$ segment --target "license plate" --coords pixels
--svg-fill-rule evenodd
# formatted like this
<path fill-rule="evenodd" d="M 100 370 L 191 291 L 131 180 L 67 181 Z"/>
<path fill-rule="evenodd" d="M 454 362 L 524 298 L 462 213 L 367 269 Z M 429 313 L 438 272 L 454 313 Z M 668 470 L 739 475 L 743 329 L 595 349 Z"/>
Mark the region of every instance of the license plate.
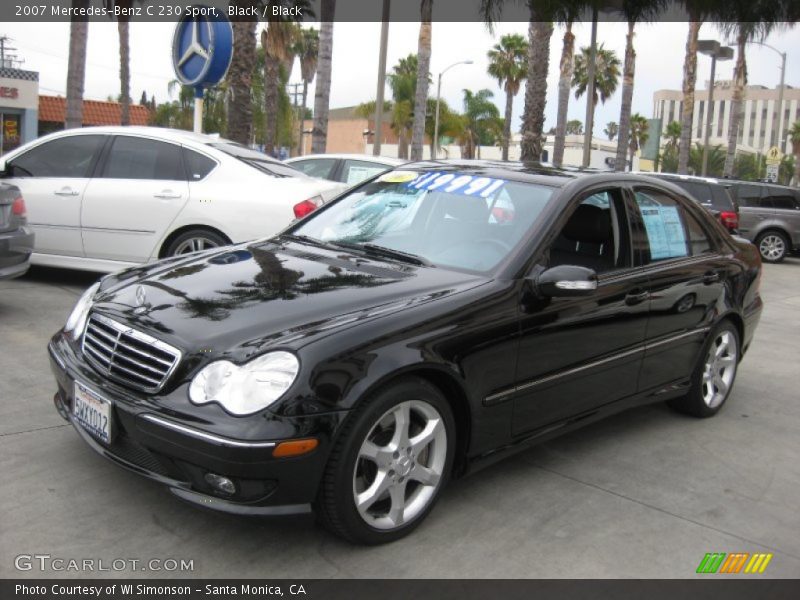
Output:
<path fill-rule="evenodd" d="M 101 397 L 78 382 L 75 382 L 74 390 L 73 413 L 74 419 L 86 430 L 95 437 L 106 443 L 110 443 L 112 436 L 112 417 L 111 402 Z"/>

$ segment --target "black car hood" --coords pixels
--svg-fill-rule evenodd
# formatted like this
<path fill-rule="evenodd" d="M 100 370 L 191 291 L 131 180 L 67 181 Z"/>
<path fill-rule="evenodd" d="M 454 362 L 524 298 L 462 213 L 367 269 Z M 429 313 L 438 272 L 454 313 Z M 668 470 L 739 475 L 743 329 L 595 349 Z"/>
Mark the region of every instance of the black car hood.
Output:
<path fill-rule="evenodd" d="M 298 347 L 314 337 L 384 314 L 471 288 L 488 280 L 480 276 L 431 267 L 421 267 L 369 258 L 343 250 L 332 250 L 294 242 L 269 241 L 229 248 L 187 259 L 174 259 L 128 270 L 105 278 L 93 309 L 191 352 L 202 352 L 211 356 L 229 355 L 243 357 L 261 352 L 266 346 L 287 345 Z"/>

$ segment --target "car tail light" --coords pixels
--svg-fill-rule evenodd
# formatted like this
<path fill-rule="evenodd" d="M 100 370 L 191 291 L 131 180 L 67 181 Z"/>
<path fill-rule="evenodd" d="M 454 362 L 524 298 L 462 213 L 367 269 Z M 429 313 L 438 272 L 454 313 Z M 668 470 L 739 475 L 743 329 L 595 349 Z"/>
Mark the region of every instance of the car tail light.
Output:
<path fill-rule="evenodd" d="M 322 199 L 319 195 L 315 197 L 305 200 L 293 206 L 294 215 L 297 219 L 302 218 L 314 211 L 322 204 Z"/>
<path fill-rule="evenodd" d="M 719 214 L 719 218 L 722 223 L 726 228 L 730 230 L 734 230 L 738 228 L 739 221 L 738 214 L 732 211 L 721 211 Z"/>
<path fill-rule="evenodd" d="M 27 212 L 25 203 L 23 197 L 20 196 L 13 201 L 12 208 L 12 215 L 21 218 L 27 218 Z"/>

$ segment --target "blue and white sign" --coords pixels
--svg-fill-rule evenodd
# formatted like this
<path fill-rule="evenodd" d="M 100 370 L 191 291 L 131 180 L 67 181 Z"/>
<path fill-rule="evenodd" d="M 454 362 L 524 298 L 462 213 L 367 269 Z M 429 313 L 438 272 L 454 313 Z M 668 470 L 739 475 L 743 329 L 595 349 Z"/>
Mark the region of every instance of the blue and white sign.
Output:
<path fill-rule="evenodd" d="M 178 79 L 184 84 L 200 89 L 204 87 L 216 85 L 223 79 L 230 65 L 233 52 L 233 29 L 231 23 L 221 11 L 205 7 L 192 7 L 199 9 L 189 11 L 177 24 L 173 37 L 172 58 L 173 66 Z"/>

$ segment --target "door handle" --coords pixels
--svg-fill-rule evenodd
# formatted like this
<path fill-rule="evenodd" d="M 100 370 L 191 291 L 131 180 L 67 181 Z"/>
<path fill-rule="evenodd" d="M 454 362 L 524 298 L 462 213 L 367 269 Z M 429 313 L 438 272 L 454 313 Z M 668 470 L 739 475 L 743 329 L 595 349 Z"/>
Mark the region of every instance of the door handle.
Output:
<path fill-rule="evenodd" d="M 707 285 L 718 282 L 720 280 L 720 276 L 719 272 L 714 271 L 706 273 L 703 277 L 703 283 Z"/>
<path fill-rule="evenodd" d="M 638 304 L 649 299 L 650 295 L 648 291 L 633 291 L 626 294 L 625 299 L 625 303 L 628 305 L 633 305 Z"/>
<path fill-rule="evenodd" d="M 177 199 L 181 197 L 181 194 L 174 193 L 170 190 L 163 190 L 163 191 L 154 195 L 155 198 L 162 199 Z"/>
<path fill-rule="evenodd" d="M 54 191 L 54 194 L 60 196 L 76 196 L 80 193 L 67 186 L 66 186 L 58 190 Z"/>

